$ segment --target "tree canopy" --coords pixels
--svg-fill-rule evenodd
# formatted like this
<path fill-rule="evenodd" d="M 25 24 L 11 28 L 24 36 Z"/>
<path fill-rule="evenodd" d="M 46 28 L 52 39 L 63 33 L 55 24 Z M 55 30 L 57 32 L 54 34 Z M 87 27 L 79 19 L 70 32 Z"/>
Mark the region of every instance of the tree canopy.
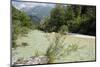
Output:
<path fill-rule="evenodd" d="M 44 20 L 43 24 L 40 25 L 44 28 L 41 28 L 45 31 L 52 32 L 60 32 L 58 31 L 62 29 L 61 28 L 63 25 L 64 27 L 67 26 L 69 30 L 69 32 L 79 33 L 84 34 L 91 35 L 95 35 L 96 33 L 96 8 L 95 6 L 91 6 L 77 5 L 66 5 L 68 6 L 58 4 L 54 7 L 56 8 L 53 8 L 51 12 L 49 17 Z"/>

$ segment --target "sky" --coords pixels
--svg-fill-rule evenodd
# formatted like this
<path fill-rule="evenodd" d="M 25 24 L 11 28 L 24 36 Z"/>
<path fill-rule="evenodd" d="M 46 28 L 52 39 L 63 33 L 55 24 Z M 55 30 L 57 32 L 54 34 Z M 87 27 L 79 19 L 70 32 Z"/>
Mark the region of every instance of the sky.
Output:
<path fill-rule="evenodd" d="M 23 1 L 19 2 L 21 0 L 12 0 L 12 5 L 18 9 L 27 8 L 27 7 L 30 8 L 37 6 L 45 6 L 43 7 L 48 6 L 52 6 L 52 8 L 54 4 L 41 3 L 28 2 L 21 2 Z"/>

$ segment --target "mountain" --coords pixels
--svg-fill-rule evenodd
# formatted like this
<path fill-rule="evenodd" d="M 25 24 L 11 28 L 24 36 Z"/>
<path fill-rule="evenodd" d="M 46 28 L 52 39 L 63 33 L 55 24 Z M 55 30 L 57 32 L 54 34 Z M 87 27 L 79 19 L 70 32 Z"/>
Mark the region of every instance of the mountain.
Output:
<path fill-rule="evenodd" d="M 53 8 L 55 7 L 55 4 L 39 3 L 35 3 L 27 2 L 22 2 L 12 1 L 12 5 L 17 9 L 25 13 L 30 16 L 32 20 L 34 20 L 38 22 L 42 21 L 40 20 L 42 19 L 46 16 L 49 16 L 50 12 L 52 9 Z"/>
<path fill-rule="evenodd" d="M 28 8 L 25 7 L 20 10 L 23 11 L 29 15 L 32 19 L 38 22 L 42 20 L 45 16 L 49 16 L 50 15 L 50 11 L 51 11 L 53 7 L 51 6 L 46 5 L 48 6 L 40 6 L 42 5 L 38 6 L 38 5 L 30 8 L 26 7 Z"/>

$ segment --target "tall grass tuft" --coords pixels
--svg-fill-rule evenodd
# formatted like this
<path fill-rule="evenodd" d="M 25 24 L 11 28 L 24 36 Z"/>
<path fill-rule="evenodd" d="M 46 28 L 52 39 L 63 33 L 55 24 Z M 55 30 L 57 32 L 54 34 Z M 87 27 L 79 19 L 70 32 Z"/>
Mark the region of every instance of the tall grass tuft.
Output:
<path fill-rule="evenodd" d="M 25 46 L 23 47 L 28 46 L 28 43 L 24 42 L 22 42 L 22 46 Z"/>
<path fill-rule="evenodd" d="M 67 48 L 66 52 L 67 50 L 67 55 L 68 55 L 73 52 L 78 51 L 79 47 L 77 44 L 71 44 L 70 45 L 69 44 Z"/>
<path fill-rule="evenodd" d="M 65 37 L 64 37 L 61 35 L 56 33 L 55 36 L 54 40 L 50 42 L 50 45 L 47 50 L 46 55 L 49 59 L 48 63 L 54 63 L 55 61 L 56 60 L 65 55 L 65 46 L 64 45 Z M 50 41 L 50 40 L 49 39 L 49 41 Z"/>
<path fill-rule="evenodd" d="M 40 55 L 40 54 L 38 50 L 36 49 L 35 53 L 35 57 L 41 56 Z"/>
<path fill-rule="evenodd" d="M 56 60 L 62 59 L 66 56 L 70 54 L 70 53 L 78 50 L 78 45 L 74 44 L 70 45 L 64 43 L 64 42 L 66 38 L 66 36 L 56 33 L 54 38 L 53 41 L 50 42 L 50 46 L 49 46 L 45 55 L 47 56 L 49 60 L 48 63 L 56 63 Z M 50 41 L 49 38 L 48 40 Z M 67 45 L 69 46 L 66 46 Z"/>

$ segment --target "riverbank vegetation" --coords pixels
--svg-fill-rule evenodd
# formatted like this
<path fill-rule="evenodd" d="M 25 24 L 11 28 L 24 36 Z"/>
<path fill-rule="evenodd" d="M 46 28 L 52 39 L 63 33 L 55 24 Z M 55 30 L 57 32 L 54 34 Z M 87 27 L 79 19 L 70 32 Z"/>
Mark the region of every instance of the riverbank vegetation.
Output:
<path fill-rule="evenodd" d="M 18 53 L 19 54 L 15 56 L 17 60 L 22 57 L 27 58 L 25 57 L 36 56 L 41 56 L 41 55 L 45 56 L 49 59 L 47 63 L 67 62 L 79 61 L 86 61 L 86 59 L 89 60 L 95 60 L 95 45 L 96 27 L 96 7 L 94 6 L 76 5 L 66 5 L 56 4 L 54 8 L 53 7 L 51 11 L 49 16 L 45 16 L 42 20 L 38 21 L 36 21 L 29 16 L 28 14 L 23 11 L 21 11 L 16 8 L 12 5 L 12 48 L 15 49 L 11 52 L 15 52 L 14 51 Z M 93 40 L 92 38 L 80 38 L 69 35 L 66 34 L 68 33 L 74 33 L 91 36 L 94 36 Z M 39 47 L 40 51 L 36 51 Z M 91 48 L 92 49 L 88 50 L 90 46 Z M 88 56 L 91 55 L 93 56 Z M 43 48 L 44 46 L 44 50 Z M 83 51 L 83 55 L 82 53 Z M 71 58 L 72 56 L 72 60 Z M 58 59 L 62 59 L 60 60 Z M 87 48 L 84 48 L 85 47 Z M 30 52 L 27 52 L 28 51 Z M 24 54 L 25 53 L 27 54 Z M 63 59 L 63 62 L 62 60 Z M 60 61 L 57 61 L 58 60 Z"/>

